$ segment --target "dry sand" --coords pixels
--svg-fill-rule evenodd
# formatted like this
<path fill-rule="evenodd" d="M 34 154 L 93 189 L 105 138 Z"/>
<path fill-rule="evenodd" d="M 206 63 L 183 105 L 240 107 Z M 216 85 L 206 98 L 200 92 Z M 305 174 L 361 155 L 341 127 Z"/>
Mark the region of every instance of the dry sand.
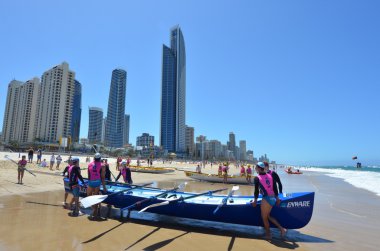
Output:
<path fill-rule="evenodd" d="M 288 175 L 279 169 L 285 192 L 308 191 L 317 191 L 313 218 L 307 227 L 299 230 L 288 230 L 288 241 L 275 240 L 271 243 L 263 240 L 259 237 L 263 233 L 261 228 L 199 222 L 193 224 L 192 221 L 160 220 L 151 215 L 143 216 L 132 215 L 132 219 L 126 223 L 113 219 L 99 222 L 89 221 L 86 216 L 75 218 L 67 216 L 68 211 L 62 208 L 63 192 L 63 183 L 58 171 L 51 171 L 37 167 L 35 164 L 28 164 L 28 168 L 36 173 L 37 178 L 25 172 L 24 185 L 17 185 L 17 170 L 15 165 L 9 161 L 3 160 L 5 153 L 17 160 L 18 155 L 0 152 L 0 227 L 0 250 L 158 250 L 275 250 L 286 249 L 309 250 L 376 250 L 380 242 L 379 238 L 380 222 L 379 218 L 380 200 L 375 194 L 354 187 L 340 180 L 317 173 L 306 173 L 302 175 Z M 156 187 L 169 188 L 185 180 L 189 181 L 186 191 L 202 191 L 216 189 L 225 185 L 191 181 L 180 171 L 168 174 L 154 174 L 132 173 L 134 182 L 139 183 L 154 181 Z M 195 164 L 166 163 L 165 166 L 195 170 Z M 252 186 L 240 186 L 239 194 L 252 194 Z M 216 173 L 216 167 L 206 166 L 205 172 Z M 110 159 L 111 169 L 116 173 L 113 159 Z M 81 166 L 86 167 L 83 157 Z M 154 163 L 157 167 L 164 164 Z M 278 236 L 278 232 L 274 231 L 274 236 Z"/>

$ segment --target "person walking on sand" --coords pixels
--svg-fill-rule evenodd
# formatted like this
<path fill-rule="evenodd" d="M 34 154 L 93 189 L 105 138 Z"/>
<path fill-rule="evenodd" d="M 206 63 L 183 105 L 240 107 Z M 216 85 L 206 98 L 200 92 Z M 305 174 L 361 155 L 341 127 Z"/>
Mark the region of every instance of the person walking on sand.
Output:
<path fill-rule="evenodd" d="M 271 240 L 271 236 L 269 220 L 280 230 L 281 237 L 285 238 L 286 231 L 274 217 L 270 216 L 271 211 L 273 206 L 275 205 L 279 206 L 281 202 L 278 196 L 277 186 L 274 184 L 272 175 L 265 172 L 265 164 L 262 162 L 258 162 L 256 166 L 256 171 L 258 174 L 254 179 L 255 190 L 254 193 L 254 201 L 252 202 L 252 206 L 255 207 L 257 206 L 257 200 L 260 192 L 263 196 L 262 198 L 260 207 L 261 211 L 261 215 L 265 231 L 265 237 L 267 240 Z"/>
<path fill-rule="evenodd" d="M 32 163 L 33 159 L 34 152 L 33 148 L 30 148 L 28 151 L 28 159 L 29 163 Z"/>
<path fill-rule="evenodd" d="M 265 161 L 263 162 L 265 166 L 265 172 L 267 172 L 267 173 L 272 175 L 273 179 L 274 182 L 277 187 L 278 190 L 281 195 L 282 193 L 282 184 L 279 176 L 276 172 L 269 169 L 269 163 Z"/>
<path fill-rule="evenodd" d="M 50 159 L 50 169 L 52 172 L 53 168 L 55 161 L 55 154 L 53 153 Z"/>
<path fill-rule="evenodd" d="M 21 160 L 18 161 L 18 183 L 16 184 L 23 184 L 22 180 L 24 175 L 25 167 L 27 164 L 26 156 L 24 155 L 23 155 Z"/>
<path fill-rule="evenodd" d="M 62 157 L 58 154 L 58 156 L 56 158 L 57 163 L 56 166 L 56 170 L 59 170 L 59 167 L 62 161 Z"/>
<path fill-rule="evenodd" d="M 81 176 L 79 164 L 79 157 L 75 157 L 71 159 L 72 161 L 73 167 L 72 165 L 71 170 L 69 167 L 69 180 L 70 188 L 72 192 L 74 198 L 75 206 L 73 210 L 69 215 L 73 217 L 75 217 L 79 216 L 79 197 L 80 193 L 78 179 L 83 183 L 83 186 L 85 186 L 85 183 L 82 176 Z"/>
<path fill-rule="evenodd" d="M 100 153 L 96 153 L 94 157 L 94 161 L 89 164 L 88 167 L 88 181 L 87 196 L 96 195 L 98 195 L 100 190 L 100 186 L 102 183 L 103 187 L 103 192 L 107 194 L 107 190 L 105 184 L 105 167 L 106 166 L 102 165 Z M 98 212 L 100 209 L 100 204 L 95 204 L 97 205 L 92 206 L 93 210 L 92 214 L 89 219 L 95 219 L 99 217 Z"/>

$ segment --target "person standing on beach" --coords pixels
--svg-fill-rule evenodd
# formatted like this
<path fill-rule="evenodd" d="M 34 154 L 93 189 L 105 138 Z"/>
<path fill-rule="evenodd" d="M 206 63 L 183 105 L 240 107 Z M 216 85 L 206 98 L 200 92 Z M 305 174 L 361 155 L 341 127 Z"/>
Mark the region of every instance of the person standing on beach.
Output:
<path fill-rule="evenodd" d="M 131 171 L 128 165 L 127 164 L 127 160 L 123 160 L 121 163 L 120 172 L 118 176 L 117 175 L 116 180 L 117 182 L 121 175 L 122 176 L 125 183 L 129 184 L 133 184 L 133 183 L 131 175 Z"/>
<path fill-rule="evenodd" d="M 33 148 L 30 148 L 28 151 L 28 159 L 29 163 L 32 163 L 33 159 L 34 152 Z"/>
<path fill-rule="evenodd" d="M 71 190 L 74 198 L 75 206 L 73 211 L 69 215 L 73 217 L 79 216 L 79 195 L 80 195 L 78 179 L 83 183 L 83 186 L 85 186 L 85 183 L 82 176 L 81 176 L 79 164 L 79 159 L 78 157 L 74 157 L 73 159 L 72 157 L 72 162 L 73 166 L 69 169 L 69 181 Z"/>
<path fill-rule="evenodd" d="M 223 179 L 223 183 L 227 183 L 228 172 L 229 166 L 228 168 L 228 163 L 225 163 L 222 168 Z"/>
<path fill-rule="evenodd" d="M 118 156 L 116 163 L 116 170 L 119 171 L 120 169 L 120 164 L 122 160 L 121 156 Z"/>
<path fill-rule="evenodd" d="M 37 162 L 35 163 L 40 164 L 41 164 L 42 154 L 42 150 L 39 148 L 37 151 Z"/>
<path fill-rule="evenodd" d="M 251 166 L 248 164 L 246 172 L 246 179 L 249 184 L 251 183 L 252 171 Z"/>
<path fill-rule="evenodd" d="M 56 166 L 56 170 L 59 170 L 59 167 L 62 161 L 62 157 L 58 154 L 58 156 L 56 158 L 57 163 Z"/>
<path fill-rule="evenodd" d="M 199 164 L 198 164 L 196 168 L 196 172 L 200 174 L 201 172 L 201 168 Z"/>
<path fill-rule="evenodd" d="M 278 190 L 281 195 L 282 193 L 282 184 L 280 178 L 276 172 L 269 169 L 269 163 L 265 161 L 263 162 L 265 166 L 265 170 L 267 173 L 272 175 L 273 179 L 274 182 L 277 187 Z"/>
<path fill-rule="evenodd" d="M 257 201 L 259 194 L 259 192 L 263 195 L 260 208 L 265 231 L 265 237 L 267 240 L 271 240 L 270 225 L 269 220 L 280 230 L 281 236 L 284 238 L 286 231 L 273 216 L 269 216 L 273 206 L 275 205 L 279 206 L 281 202 L 278 196 L 278 192 L 277 187 L 274 183 L 272 175 L 265 172 L 265 164 L 262 162 L 258 162 L 256 166 L 256 171 L 258 174 L 254 179 L 255 190 L 254 193 L 254 201 L 252 202 L 252 206 L 255 207 L 257 206 Z"/>
<path fill-rule="evenodd" d="M 110 168 L 109 167 L 108 161 L 107 159 L 103 159 L 102 162 L 105 168 L 105 180 L 108 181 L 112 181 Z"/>
<path fill-rule="evenodd" d="M 242 177 L 246 176 L 246 171 L 244 165 L 241 165 L 240 174 L 241 178 Z"/>
<path fill-rule="evenodd" d="M 100 186 L 102 183 L 103 187 L 103 192 L 107 194 L 107 190 L 105 184 L 105 167 L 106 166 L 102 165 L 100 153 L 96 153 L 94 157 L 94 161 L 92 162 L 88 165 L 88 180 L 87 196 L 96 195 L 98 195 L 100 191 Z M 95 204 L 97 205 L 92 206 L 93 210 L 92 214 L 90 218 L 98 218 L 98 212 L 100 208 L 100 204 Z"/>
<path fill-rule="evenodd" d="M 66 176 L 64 177 L 69 178 L 69 173 L 70 173 L 73 166 L 72 160 L 70 160 L 68 164 L 65 168 L 63 172 L 62 171 L 62 176 Z M 68 209 L 70 209 L 71 208 L 74 201 L 74 199 L 73 197 L 69 205 L 67 203 L 67 199 L 69 192 L 68 193 L 65 189 L 64 200 L 64 207 Z"/>
<path fill-rule="evenodd" d="M 50 169 L 52 172 L 53 168 L 55 161 L 55 154 L 53 153 L 50 159 Z"/>
<path fill-rule="evenodd" d="M 23 155 L 21 160 L 19 160 L 18 165 L 18 183 L 16 184 L 23 184 L 22 180 L 24 175 L 25 167 L 27 164 L 26 156 L 24 155 Z"/>

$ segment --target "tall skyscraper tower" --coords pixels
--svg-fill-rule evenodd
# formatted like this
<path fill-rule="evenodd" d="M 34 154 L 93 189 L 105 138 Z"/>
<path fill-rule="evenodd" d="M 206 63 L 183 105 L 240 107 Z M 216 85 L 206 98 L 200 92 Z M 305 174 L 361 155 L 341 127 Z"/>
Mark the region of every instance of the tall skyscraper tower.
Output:
<path fill-rule="evenodd" d="M 4 114 L 3 131 L 3 140 L 8 143 L 11 141 L 16 141 L 20 143 L 33 142 L 35 138 L 35 121 L 37 110 L 37 103 L 40 86 L 40 82 L 39 78 L 34 78 L 24 83 L 19 81 L 14 80 L 8 85 L 8 89 L 5 112 Z"/>
<path fill-rule="evenodd" d="M 95 107 L 89 107 L 89 120 L 88 139 L 90 144 L 92 144 L 101 143 L 102 138 L 103 122 L 103 111 L 101 108 Z"/>
<path fill-rule="evenodd" d="M 65 61 L 60 65 L 58 65 L 47 71 L 42 75 L 40 91 L 38 101 L 38 108 L 36 130 L 36 137 L 43 141 L 57 143 L 61 137 L 67 137 L 71 135 L 72 115 L 74 97 L 75 87 L 74 78 L 75 80 L 75 72 L 69 70 L 69 65 Z"/>
<path fill-rule="evenodd" d="M 186 155 L 187 153 L 188 157 L 192 157 L 194 155 L 195 151 L 194 134 L 194 127 L 192 127 L 186 126 Z"/>
<path fill-rule="evenodd" d="M 82 105 L 81 107 L 81 100 L 82 94 L 81 96 L 82 89 L 81 85 L 79 81 L 75 80 L 74 96 L 73 105 L 72 115 L 71 128 L 71 141 L 74 142 L 79 142 L 80 130 Z"/>
<path fill-rule="evenodd" d="M 245 161 L 247 160 L 247 156 L 246 151 L 247 153 L 246 146 L 246 142 L 245 140 L 241 140 L 239 141 L 240 153 L 240 160 Z"/>
<path fill-rule="evenodd" d="M 129 144 L 129 138 L 130 122 L 130 115 L 128 114 L 126 114 L 124 118 L 124 140 L 123 144 L 125 145 Z"/>
<path fill-rule="evenodd" d="M 164 150 L 171 152 L 184 153 L 186 150 L 186 127 L 185 120 L 186 76 L 186 59 L 184 38 L 179 25 L 171 29 L 170 36 L 171 45 L 170 48 L 163 44 L 162 69 L 161 104 L 160 144 Z"/>
<path fill-rule="evenodd" d="M 234 157 L 236 158 L 236 146 L 235 135 L 232 131 L 231 133 L 230 131 L 229 136 L 228 150 L 232 152 Z"/>
<path fill-rule="evenodd" d="M 112 147 L 123 147 L 124 131 L 125 109 L 126 87 L 127 71 L 120 69 L 115 69 L 112 73 L 111 83 L 109 96 L 107 114 L 107 118 L 105 134 L 105 145 Z"/>

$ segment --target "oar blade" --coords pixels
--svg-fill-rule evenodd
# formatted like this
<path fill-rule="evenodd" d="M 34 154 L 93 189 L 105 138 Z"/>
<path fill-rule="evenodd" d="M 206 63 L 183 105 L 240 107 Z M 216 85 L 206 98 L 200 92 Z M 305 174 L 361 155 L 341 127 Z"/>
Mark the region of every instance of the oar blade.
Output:
<path fill-rule="evenodd" d="M 137 213 L 139 213 L 143 212 L 150 208 L 162 206 L 170 204 L 169 203 L 169 201 L 164 201 L 164 202 L 153 204 L 148 206 L 144 208 Z"/>
<path fill-rule="evenodd" d="M 84 208 L 87 208 L 96 204 L 100 203 L 105 200 L 108 196 L 109 195 L 93 195 L 84 198 L 80 200 L 81 203 Z"/>

